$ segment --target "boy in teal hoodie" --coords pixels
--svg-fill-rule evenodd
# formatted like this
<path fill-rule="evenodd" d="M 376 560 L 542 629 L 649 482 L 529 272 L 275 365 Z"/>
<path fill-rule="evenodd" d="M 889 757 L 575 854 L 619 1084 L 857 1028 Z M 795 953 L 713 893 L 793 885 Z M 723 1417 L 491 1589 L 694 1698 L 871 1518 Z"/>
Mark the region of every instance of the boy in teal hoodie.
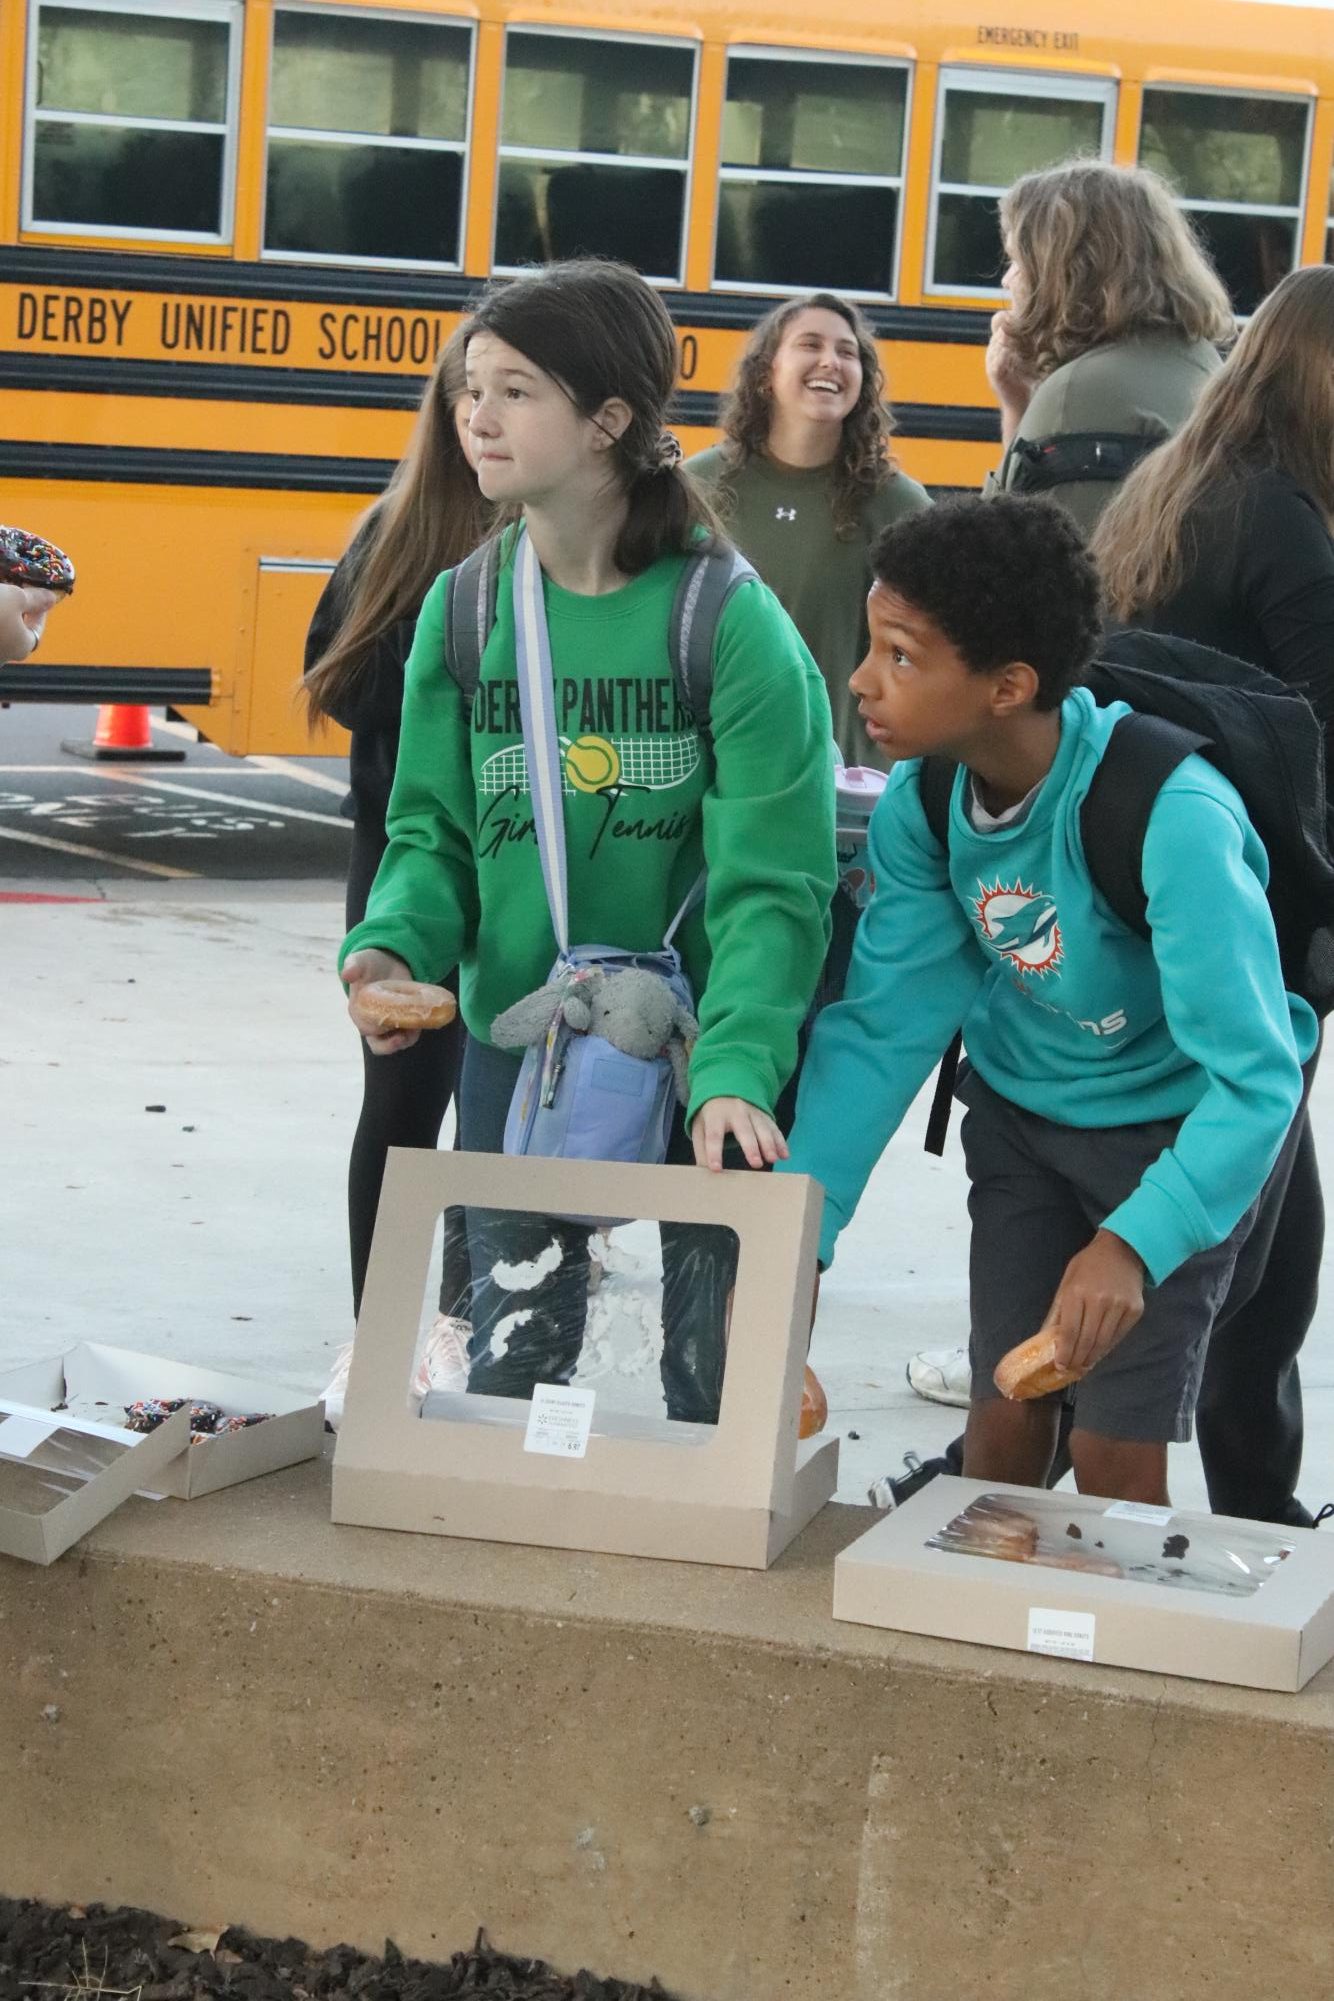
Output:
<path fill-rule="evenodd" d="M 1308 1005 L 1285 991 L 1266 888 L 1268 860 L 1235 789 L 1203 758 L 1191 755 L 1165 783 L 1150 815 L 1142 861 L 1152 938 L 1146 942 L 1114 919 L 1091 882 L 1078 830 L 1081 804 L 1124 704 L 1099 708 L 1079 682 L 1099 637 L 1099 585 L 1076 529 L 1044 502 L 1001 498 L 953 502 L 887 530 L 874 551 L 869 653 L 851 680 L 870 734 L 897 763 L 870 826 L 875 895 L 861 923 L 845 1000 L 819 1018 L 808 1055 L 786 1170 L 813 1174 L 827 1191 L 820 1259 L 826 1264 L 881 1152 L 957 1028 L 965 1038 L 963 1143 L 970 1180 L 972 1400 L 963 1467 L 969 1477 L 1042 1485 L 1055 1447 L 1059 1398 L 1005 1402 L 991 1380 L 1003 1353 L 1044 1326 L 1056 1332 L 1059 1361 L 1080 1371 L 1070 1446 L 1079 1488 L 1115 1498 L 1166 1503 L 1167 1442 L 1188 1439 L 1210 1329 L 1261 1191 L 1291 1128 L 1318 1028 Z M 929 829 L 918 792 L 921 757 L 957 760 L 947 856 Z"/>

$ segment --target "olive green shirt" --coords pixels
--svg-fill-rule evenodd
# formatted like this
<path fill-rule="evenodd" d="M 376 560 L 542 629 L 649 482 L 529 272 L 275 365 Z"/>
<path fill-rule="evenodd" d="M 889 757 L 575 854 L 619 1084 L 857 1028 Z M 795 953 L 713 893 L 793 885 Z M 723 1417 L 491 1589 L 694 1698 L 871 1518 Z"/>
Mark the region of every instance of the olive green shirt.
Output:
<path fill-rule="evenodd" d="M 925 489 L 902 473 L 894 473 L 866 505 L 857 533 L 845 541 L 833 529 L 832 467 L 795 468 L 758 455 L 734 469 L 720 445 L 689 459 L 686 469 L 717 506 L 729 534 L 787 610 L 822 672 L 829 693 L 835 739 L 846 762 L 885 768 L 886 761 L 866 735 L 847 681 L 867 651 L 866 597 L 872 581 L 870 551 L 883 528 L 931 504 Z"/>
<path fill-rule="evenodd" d="M 1147 436 L 1161 442 L 1185 421 L 1210 376 L 1222 365 L 1217 350 L 1206 340 L 1191 342 L 1167 334 L 1141 336 L 1093 349 L 1054 370 L 1038 385 L 999 469 L 988 477 L 983 490 L 988 495 L 1014 487 L 1022 461 L 1015 448 L 1021 441 L 1036 443 L 1071 434 Z M 1118 488 L 1116 480 L 1070 481 L 1043 490 L 1043 495 L 1064 507 L 1088 535 Z"/>

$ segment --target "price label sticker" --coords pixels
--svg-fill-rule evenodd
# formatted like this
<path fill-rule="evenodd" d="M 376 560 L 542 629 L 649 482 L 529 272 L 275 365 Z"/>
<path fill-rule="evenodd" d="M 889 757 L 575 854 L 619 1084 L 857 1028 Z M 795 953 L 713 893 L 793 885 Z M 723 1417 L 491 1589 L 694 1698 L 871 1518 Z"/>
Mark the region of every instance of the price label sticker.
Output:
<path fill-rule="evenodd" d="M 569 1458 L 581 1458 L 586 1455 L 595 1401 L 595 1392 L 588 1388 L 563 1385 L 539 1385 L 533 1391 L 524 1443 L 525 1451 Z"/>
<path fill-rule="evenodd" d="M 1095 1615 L 1037 1607 L 1029 1607 L 1027 1650 L 1060 1657 L 1089 1661 L 1094 1660 Z"/>
<path fill-rule="evenodd" d="M 1173 1508 L 1127 1501 L 1117 1501 L 1108 1505 L 1104 1512 L 1105 1518 L 1126 1520 L 1154 1526 L 1166 1526 L 1173 1518 Z"/>

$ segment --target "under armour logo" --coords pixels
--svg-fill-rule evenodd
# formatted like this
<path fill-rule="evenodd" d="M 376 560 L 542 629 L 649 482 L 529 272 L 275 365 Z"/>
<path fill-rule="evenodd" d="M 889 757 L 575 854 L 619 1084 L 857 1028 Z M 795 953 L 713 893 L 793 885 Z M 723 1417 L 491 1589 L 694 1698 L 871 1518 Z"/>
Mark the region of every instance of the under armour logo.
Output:
<path fill-rule="evenodd" d="M 775 508 L 775 519 L 793 521 L 796 517 L 797 511 L 795 507 L 785 508 L 780 505 Z"/>

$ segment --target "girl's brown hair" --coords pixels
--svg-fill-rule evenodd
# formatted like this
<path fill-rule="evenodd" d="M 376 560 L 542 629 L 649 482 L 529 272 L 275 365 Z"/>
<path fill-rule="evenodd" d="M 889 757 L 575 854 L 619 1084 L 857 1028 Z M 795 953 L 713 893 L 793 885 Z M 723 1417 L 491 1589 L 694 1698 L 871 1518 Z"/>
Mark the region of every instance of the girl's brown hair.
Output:
<path fill-rule="evenodd" d="M 1134 469 L 1103 515 L 1091 543 L 1113 617 L 1124 621 L 1159 604 L 1176 589 L 1196 551 L 1191 515 L 1202 501 L 1231 493 L 1238 503 L 1246 474 L 1275 469 L 1288 474 L 1334 525 L 1334 268 L 1318 265 L 1289 274 L 1257 309 L 1221 370 L 1209 380 L 1185 425 Z"/>
<path fill-rule="evenodd" d="M 1020 178 L 1000 200 L 1000 223 L 1006 251 L 1021 273 L 1026 292 L 1006 323 L 1008 339 L 1018 361 L 1036 381 L 1091 349 L 1138 335 L 1164 333 L 1189 341 L 1230 339 L 1236 329 L 1226 292 L 1166 183 L 1150 170 L 1081 158 Z"/>
<path fill-rule="evenodd" d="M 869 324 L 856 306 L 832 293 L 820 291 L 781 303 L 756 324 L 742 356 L 734 385 L 723 402 L 719 421 L 725 435 L 724 466 L 737 471 L 766 448 L 773 417 L 770 381 L 773 362 L 787 329 L 800 313 L 812 309 L 828 310 L 844 320 L 856 339 L 862 367 L 862 383 L 857 402 L 843 422 L 839 449 L 833 464 L 833 512 L 836 535 L 848 540 L 858 532 L 866 503 L 898 469 L 888 444 L 895 422 L 884 401 L 884 376 Z M 726 506 L 729 485 L 724 475 L 720 497 Z"/>
<path fill-rule="evenodd" d="M 664 429 L 679 367 L 674 325 L 658 293 L 632 267 L 608 259 L 571 259 L 498 284 L 485 292 L 468 326 L 468 338 L 484 330 L 518 351 L 559 384 L 581 415 L 593 418 L 611 398 L 625 402 L 632 418 L 610 452 L 629 505 L 613 554 L 614 566 L 625 576 L 637 575 L 667 553 L 688 553 L 700 528 L 713 535 L 718 525 L 711 508 L 680 469 L 680 447 Z"/>
<path fill-rule="evenodd" d="M 385 491 L 363 518 L 358 531 L 375 528 L 354 567 L 344 612 L 332 643 L 304 677 L 304 689 L 312 718 L 333 712 L 368 665 L 379 637 L 401 620 L 415 617 L 434 579 L 466 556 L 482 537 L 487 509 L 457 435 L 453 407 L 467 389 L 464 369 L 467 326 L 458 328 L 443 348 L 424 391 L 408 446 Z"/>

